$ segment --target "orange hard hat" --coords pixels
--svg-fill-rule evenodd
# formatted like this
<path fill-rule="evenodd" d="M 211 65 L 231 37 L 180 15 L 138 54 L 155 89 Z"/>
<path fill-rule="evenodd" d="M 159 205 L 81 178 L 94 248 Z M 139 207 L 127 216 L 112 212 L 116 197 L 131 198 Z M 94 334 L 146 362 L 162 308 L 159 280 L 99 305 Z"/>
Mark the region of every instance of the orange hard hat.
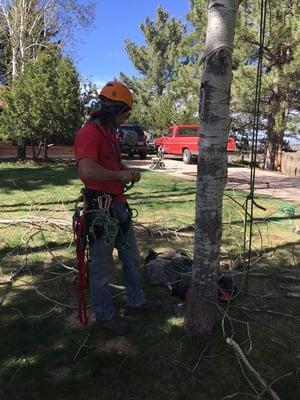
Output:
<path fill-rule="evenodd" d="M 103 96 L 113 101 L 122 102 L 126 104 L 131 109 L 133 105 L 133 97 L 131 92 L 127 86 L 121 82 L 117 81 L 109 81 L 111 82 L 107 82 L 100 92 L 99 96 Z"/>

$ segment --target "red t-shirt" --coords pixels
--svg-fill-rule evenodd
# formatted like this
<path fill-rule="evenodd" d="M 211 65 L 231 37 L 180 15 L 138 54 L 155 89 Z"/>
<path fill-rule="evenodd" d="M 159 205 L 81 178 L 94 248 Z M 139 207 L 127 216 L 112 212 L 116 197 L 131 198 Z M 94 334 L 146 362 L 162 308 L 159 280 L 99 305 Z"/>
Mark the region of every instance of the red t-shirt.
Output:
<path fill-rule="evenodd" d="M 115 134 L 111 128 L 105 128 L 100 126 L 95 123 L 87 123 L 77 133 L 74 144 L 74 149 L 75 157 L 77 162 L 84 157 L 95 161 L 103 167 L 109 170 L 117 171 L 121 170 L 121 152 Z M 98 191 L 103 191 L 115 195 L 116 200 L 123 202 L 127 201 L 123 192 L 124 186 L 122 182 L 118 180 L 107 181 L 103 182 L 95 182 L 81 179 L 86 187 Z"/>

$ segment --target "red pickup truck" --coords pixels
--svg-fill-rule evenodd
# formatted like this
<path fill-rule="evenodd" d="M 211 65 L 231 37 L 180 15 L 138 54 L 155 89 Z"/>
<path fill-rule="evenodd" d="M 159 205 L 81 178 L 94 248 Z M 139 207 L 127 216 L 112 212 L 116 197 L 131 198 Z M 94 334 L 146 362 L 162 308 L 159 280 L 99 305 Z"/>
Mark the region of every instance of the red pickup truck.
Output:
<path fill-rule="evenodd" d="M 199 125 L 172 125 L 169 129 L 166 135 L 158 138 L 155 141 L 155 146 L 157 149 L 161 148 L 165 154 L 182 155 L 184 163 L 188 164 L 192 162 L 192 159 L 198 156 L 198 146 L 200 127 Z M 234 138 L 228 138 L 227 145 L 227 151 L 230 152 L 236 150 L 235 142 Z"/>

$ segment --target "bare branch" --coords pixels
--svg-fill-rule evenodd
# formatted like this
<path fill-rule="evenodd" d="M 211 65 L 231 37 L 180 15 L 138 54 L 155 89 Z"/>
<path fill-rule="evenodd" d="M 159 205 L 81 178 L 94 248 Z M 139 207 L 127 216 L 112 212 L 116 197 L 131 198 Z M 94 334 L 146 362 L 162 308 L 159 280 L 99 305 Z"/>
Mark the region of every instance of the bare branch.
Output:
<path fill-rule="evenodd" d="M 245 355 L 238 344 L 231 338 L 227 337 L 225 340 L 226 344 L 227 344 L 232 347 L 237 357 L 247 368 L 255 377 L 260 383 L 263 387 L 266 392 L 272 396 L 273 400 L 280 400 L 280 399 L 276 392 L 272 390 L 270 386 L 252 366 L 247 359 Z"/>

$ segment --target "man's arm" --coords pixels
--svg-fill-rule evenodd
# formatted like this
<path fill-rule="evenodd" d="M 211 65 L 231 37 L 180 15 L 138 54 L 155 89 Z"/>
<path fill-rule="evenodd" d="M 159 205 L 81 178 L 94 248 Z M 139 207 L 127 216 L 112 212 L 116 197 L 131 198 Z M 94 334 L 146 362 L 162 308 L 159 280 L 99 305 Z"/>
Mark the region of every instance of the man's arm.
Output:
<path fill-rule="evenodd" d="M 109 170 L 103 167 L 93 160 L 86 158 L 81 158 L 78 163 L 78 167 L 79 177 L 82 179 L 97 182 L 103 182 L 107 181 L 118 180 L 124 183 L 127 183 L 135 180 L 136 172 L 135 170 L 130 170 L 126 169 L 118 171 Z"/>

